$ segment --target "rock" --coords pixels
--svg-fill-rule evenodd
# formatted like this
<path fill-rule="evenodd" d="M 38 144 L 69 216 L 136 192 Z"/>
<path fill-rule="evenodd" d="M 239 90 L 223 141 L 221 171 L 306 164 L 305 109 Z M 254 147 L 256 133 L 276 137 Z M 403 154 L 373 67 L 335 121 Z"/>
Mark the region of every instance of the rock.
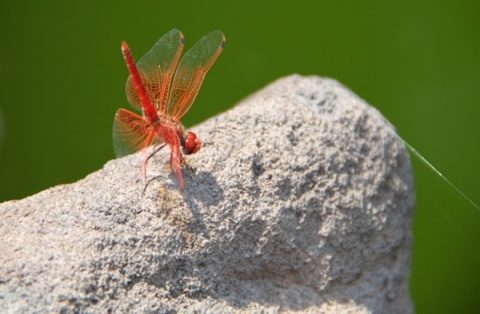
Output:
<path fill-rule="evenodd" d="M 149 161 L 147 175 L 149 183 L 144 191 L 144 181 L 140 169 L 142 153 L 111 161 L 100 170 L 73 184 L 58 186 L 24 199 L 0 204 L 0 312 L 123 313 L 229 312 L 380 313 L 409 313 L 414 311 L 408 289 L 412 244 L 411 226 L 415 203 L 412 170 L 407 152 L 390 125 L 378 112 L 334 80 L 293 75 L 279 80 L 241 102 L 238 106 L 197 126 L 194 131 L 205 143 L 199 153 L 186 157 L 193 169 L 183 169 L 186 188 L 182 195 L 168 166 L 169 150 L 165 149 Z"/>

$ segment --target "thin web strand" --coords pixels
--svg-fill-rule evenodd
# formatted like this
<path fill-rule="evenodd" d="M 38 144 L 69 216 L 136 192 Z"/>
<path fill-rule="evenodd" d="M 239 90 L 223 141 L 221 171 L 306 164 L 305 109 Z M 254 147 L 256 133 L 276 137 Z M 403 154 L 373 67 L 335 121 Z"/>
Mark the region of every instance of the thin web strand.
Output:
<path fill-rule="evenodd" d="M 447 178 L 435 167 L 424 157 L 411 145 L 402 138 L 395 132 L 389 128 L 390 131 L 399 139 L 400 139 L 409 150 L 426 165 L 445 181 L 450 187 L 460 195 L 467 201 L 475 208 L 479 211 L 480 211 L 480 206 L 476 204 L 473 200 L 464 193 L 454 184 Z"/>

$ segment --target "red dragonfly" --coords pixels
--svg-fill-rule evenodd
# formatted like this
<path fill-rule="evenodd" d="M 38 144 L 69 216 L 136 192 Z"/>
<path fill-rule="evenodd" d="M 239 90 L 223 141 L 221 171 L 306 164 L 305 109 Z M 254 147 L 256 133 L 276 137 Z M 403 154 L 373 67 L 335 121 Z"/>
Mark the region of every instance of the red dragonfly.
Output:
<path fill-rule="evenodd" d="M 173 29 L 158 40 L 151 50 L 136 63 L 126 42 L 122 42 L 122 51 L 130 74 L 126 84 L 126 93 L 129 103 L 135 108 L 142 111 L 142 116 L 122 108 L 116 111 L 113 129 L 113 139 L 116 156 L 120 157 L 141 150 L 145 151 L 152 145 L 160 145 L 144 158 L 142 169 L 145 179 L 147 162 L 156 153 L 168 145 L 171 151 L 170 160 L 170 166 L 179 183 L 181 192 L 184 188 L 184 182 L 181 169 L 182 165 L 188 166 L 182 155 L 181 147 L 185 155 L 196 153 L 201 148 L 202 142 L 193 132 L 188 132 L 186 136 L 180 120 L 190 109 L 197 95 L 205 76 L 224 48 L 225 39 L 224 34 L 219 30 L 211 32 L 201 39 L 180 59 L 184 44 L 184 37 L 179 30 Z"/>

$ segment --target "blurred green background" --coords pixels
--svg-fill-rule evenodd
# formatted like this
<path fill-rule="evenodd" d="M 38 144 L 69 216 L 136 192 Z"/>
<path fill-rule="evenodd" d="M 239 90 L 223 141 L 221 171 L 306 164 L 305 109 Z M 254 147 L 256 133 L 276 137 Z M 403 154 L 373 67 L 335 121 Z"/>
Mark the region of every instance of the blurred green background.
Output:
<path fill-rule="evenodd" d="M 127 40 L 136 58 L 140 58 L 165 32 L 178 27 L 186 37 L 186 49 L 214 28 L 223 30 L 227 38 L 227 47 L 208 75 L 194 106 L 183 121 L 186 126 L 191 126 L 233 106 L 236 102 L 280 77 L 294 73 L 328 76 L 339 80 L 381 111 L 397 128 L 400 135 L 417 149 L 478 204 L 480 173 L 480 1 L 248 1 L 121 1 L 53 1 L 0 1 L 0 201 L 22 198 L 57 184 L 74 182 L 99 169 L 109 160 L 114 158 L 111 139 L 111 131 L 114 113 L 120 107 L 129 108 L 124 92 L 124 85 L 128 74 L 120 50 L 121 40 Z M 442 180 L 413 156 L 418 202 L 414 226 L 415 239 L 411 291 L 418 313 L 472 313 L 480 311 L 480 213 L 444 184 Z"/>

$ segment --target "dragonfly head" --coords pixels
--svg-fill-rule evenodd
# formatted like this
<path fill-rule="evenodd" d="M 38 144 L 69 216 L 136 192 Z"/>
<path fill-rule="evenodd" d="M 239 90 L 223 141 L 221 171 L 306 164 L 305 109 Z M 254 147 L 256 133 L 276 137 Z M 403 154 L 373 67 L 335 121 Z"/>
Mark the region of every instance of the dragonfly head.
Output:
<path fill-rule="evenodd" d="M 202 143 L 202 141 L 201 140 L 197 138 L 196 134 L 192 132 L 188 132 L 187 137 L 186 135 L 184 146 L 183 148 L 184 154 L 188 155 L 193 154 L 199 151 L 201 147 Z"/>

